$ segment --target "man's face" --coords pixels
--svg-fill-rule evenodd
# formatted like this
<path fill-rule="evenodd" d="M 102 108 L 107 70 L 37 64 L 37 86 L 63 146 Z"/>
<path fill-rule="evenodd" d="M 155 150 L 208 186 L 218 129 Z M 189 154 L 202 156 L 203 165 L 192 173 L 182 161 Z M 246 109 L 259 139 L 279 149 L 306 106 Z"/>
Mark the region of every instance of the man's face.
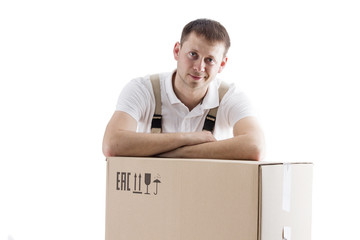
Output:
<path fill-rule="evenodd" d="M 191 33 L 181 47 L 179 42 L 175 44 L 174 51 L 174 57 L 177 61 L 177 70 L 176 81 L 181 81 L 182 84 L 193 89 L 197 89 L 202 88 L 205 92 L 210 82 L 216 77 L 217 73 L 220 73 L 225 66 L 227 59 L 224 55 L 225 48 L 224 43 L 220 42 L 211 43 L 201 36 L 199 36 L 195 33 Z"/>

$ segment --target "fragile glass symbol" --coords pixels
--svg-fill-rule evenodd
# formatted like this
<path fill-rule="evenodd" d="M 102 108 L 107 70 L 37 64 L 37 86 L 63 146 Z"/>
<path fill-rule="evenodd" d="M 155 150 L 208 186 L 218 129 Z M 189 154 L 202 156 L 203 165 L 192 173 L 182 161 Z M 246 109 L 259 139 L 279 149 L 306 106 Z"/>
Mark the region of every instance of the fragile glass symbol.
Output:
<path fill-rule="evenodd" d="M 147 189 L 145 194 L 150 194 L 148 191 L 148 186 L 150 185 L 151 181 L 151 174 L 149 173 L 145 173 L 145 184 L 147 185 Z"/>

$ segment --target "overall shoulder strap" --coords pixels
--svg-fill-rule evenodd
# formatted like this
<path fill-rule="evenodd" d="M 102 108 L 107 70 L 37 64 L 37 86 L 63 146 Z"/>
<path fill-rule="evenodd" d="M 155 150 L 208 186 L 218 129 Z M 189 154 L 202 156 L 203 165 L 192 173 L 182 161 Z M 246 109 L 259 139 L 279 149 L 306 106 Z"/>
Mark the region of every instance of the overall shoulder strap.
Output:
<path fill-rule="evenodd" d="M 207 130 L 208 131 L 213 132 L 215 124 L 218 108 L 219 107 L 211 108 L 207 116 L 206 117 L 203 128 L 203 130 Z M 218 90 L 219 94 L 219 106 L 220 104 L 222 99 L 224 95 L 225 95 L 229 88 L 230 87 L 228 83 L 224 82 L 221 82 L 221 83 Z"/>
<path fill-rule="evenodd" d="M 153 74 L 155 75 L 151 75 L 150 78 L 154 94 L 155 98 L 155 111 L 152 119 L 151 128 L 151 133 L 161 133 L 162 131 L 162 121 L 161 102 L 161 97 L 160 82 L 160 78 L 158 74 Z"/>

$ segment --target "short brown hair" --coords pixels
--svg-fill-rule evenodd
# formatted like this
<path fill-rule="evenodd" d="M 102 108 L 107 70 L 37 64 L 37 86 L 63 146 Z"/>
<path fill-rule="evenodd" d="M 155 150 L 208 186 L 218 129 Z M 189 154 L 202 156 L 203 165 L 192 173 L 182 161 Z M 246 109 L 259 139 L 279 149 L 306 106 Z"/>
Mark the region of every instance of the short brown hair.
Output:
<path fill-rule="evenodd" d="M 198 19 L 188 23 L 183 29 L 180 41 L 181 45 L 185 42 L 190 34 L 190 33 L 194 32 L 198 35 L 202 36 L 207 40 L 210 42 L 223 42 L 225 45 L 225 49 L 224 56 L 225 56 L 230 46 L 230 38 L 225 27 L 218 22 L 213 20 L 207 19 Z"/>

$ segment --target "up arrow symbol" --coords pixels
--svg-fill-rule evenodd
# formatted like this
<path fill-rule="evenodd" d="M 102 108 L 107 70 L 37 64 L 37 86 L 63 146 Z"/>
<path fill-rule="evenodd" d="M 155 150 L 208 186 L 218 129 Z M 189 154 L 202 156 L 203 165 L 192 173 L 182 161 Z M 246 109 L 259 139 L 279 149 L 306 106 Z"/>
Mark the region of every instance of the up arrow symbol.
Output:
<path fill-rule="evenodd" d="M 136 191 L 137 180 L 137 176 L 135 173 L 134 178 L 134 189 L 133 193 L 140 194 L 142 194 L 141 190 L 140 192 L 141 188 L 141 174 L 139 174 L 139 191 Z"/>

